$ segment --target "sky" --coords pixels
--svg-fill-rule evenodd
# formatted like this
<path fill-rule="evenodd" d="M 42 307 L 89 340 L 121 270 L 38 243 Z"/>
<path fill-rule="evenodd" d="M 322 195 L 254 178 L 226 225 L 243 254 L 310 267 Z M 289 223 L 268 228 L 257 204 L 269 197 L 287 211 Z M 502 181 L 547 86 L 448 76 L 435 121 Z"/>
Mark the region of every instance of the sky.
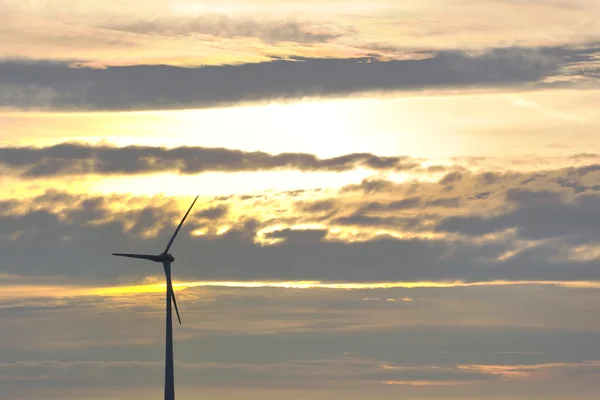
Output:
<path fill-rule="evenodd" d="M 596 0 L 434 0 L 423 1 L 205 0 L 0 0 L 0 281 L 0 399 L 143 399 L 162 396 L 164 357 L 164 277 L 158 264 L 114 257 L 110 253 L 160 253 L 195 195 L 200 197 L 170 251 L 174 254 L 173 275 L 183 325 L 174 325 L 176 394 L 180 400 L 270 400 L 507 399 L 595 400 L 600 389 L 600 140 L 600 3 Z"/>

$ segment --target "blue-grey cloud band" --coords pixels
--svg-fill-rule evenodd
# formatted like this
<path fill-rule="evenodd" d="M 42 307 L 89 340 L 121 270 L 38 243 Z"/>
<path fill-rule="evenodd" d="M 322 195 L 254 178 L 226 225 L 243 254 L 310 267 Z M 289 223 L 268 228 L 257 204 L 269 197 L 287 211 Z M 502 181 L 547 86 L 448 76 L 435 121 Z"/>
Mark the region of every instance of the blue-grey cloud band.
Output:
<path fill-rule="evenodd" d="M 186 68 L 156 65 L 140 65 L 100 69 L 72 67 L 67 63 L 43 61 L 8 60 L 0 63 L 0 107 L 27 109 L 76 110 L 133 110 L 198 108 L 277 99 L 291 99 L 314 96 L 321 97 L 342 96 L 371 91 L 391 91 L 446 87 L 499 86 L 539 82 L 547 77 L 561 74 L 561 68 L 580 63 L 586 76 L 594 77 L 593 66 L 588 69 L 582 67 L 600 51 L 599 46 L 591 45 L 586 48 L 500 48 L 477 54 L 470 54 L 459 51 L 441 51 L 423 59 L 380 61 L 368 58 L 356 59 L 332 59 L 300 58 L 250 64 Z"/>
<path fill-rule="evenodd" d="M 260 171 L 283 169 L 306 171 L 344 171 L 362 167 L 377 170 L 401 171 L 414 169 L 420 165 L 408 156 L 382 157 L 367 153 L 356 153 L 325 159 L 321 159 L 312 154 L 302 153 L 283 153 L 275 155 L 262 152 L 248 152 L 224 148 L 182 147 L 169 149 L 161 147 L 137 146 L 119 147 L 72 144 L 67 143 L 46 147 L 8 147 L 0 148 L 0 165 L 20 171 L 21 177 L 29 178 L 85 174 L 137 174 L 159 172 L 176 172 L 182 174 L 193 174 L 218 171 L 227 172 Z"/>

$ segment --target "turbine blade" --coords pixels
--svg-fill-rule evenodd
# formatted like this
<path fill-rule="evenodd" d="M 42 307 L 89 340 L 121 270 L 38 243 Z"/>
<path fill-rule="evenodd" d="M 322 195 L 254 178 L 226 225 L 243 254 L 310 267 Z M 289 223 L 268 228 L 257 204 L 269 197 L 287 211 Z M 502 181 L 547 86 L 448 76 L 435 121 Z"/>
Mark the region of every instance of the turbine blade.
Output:
<path fill-rule="evenodd" d="M 181 320 L 176 300 L 175 295 L 172 284 L 171 273 L 171 263 L 168 261 L 163 261 L 163 266 L 167 283 L 167 291 L 173 302 L 178 319 L 180 326 L 181 324 Z"/>
<path fill-rule="evenodd" d="M 157 262 L 161 262 L 160 258 L 155 255 L 140 254 L 120 253 L 112 253 L 112 255 L 116 256 L 141 259 L 149 260 Z"/>
<path fill-rule="evenodd" d="M 181 320 L 176 300 L 174 291 L 171 283 L 169 283 L 171 295 L 179 323 L 181 326 Z"/>
<path fill-rule="evenodd" d="M 195 199 L 186 213 L 169 241 L 164 253 L 167 253 L 171 246 L 175 238 L 184 222 L 195 203 L 199 196 L 195 196 L 197 197 Z"/>

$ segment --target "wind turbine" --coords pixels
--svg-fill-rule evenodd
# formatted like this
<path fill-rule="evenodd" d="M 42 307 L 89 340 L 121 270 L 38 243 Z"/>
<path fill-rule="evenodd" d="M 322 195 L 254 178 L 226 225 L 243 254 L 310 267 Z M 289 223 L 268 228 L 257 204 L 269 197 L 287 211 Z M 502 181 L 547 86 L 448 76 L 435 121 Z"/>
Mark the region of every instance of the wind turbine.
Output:
<path fill-rule="evenodd" d="M 171 299 L 173 302 L 179 323 L 181 326 L 181 321 L 174 292 L 173 290 L 171 276 L 171 263 L 175 261 L 174 257 L 168 252 L 184 222 L 199 196 L 196 197 L 181 221 L 169 241 L 165 250 L 161 253 L 157 255 L 121 253 L 112 253 L 112 255 L 153 261 L 158 263 L 162 263 L 166 278 L 166 342 L 165 365 L 165 375 L 164 400 L 175 400 L 174 387 L 173 349 L 172 324 L 172 312 Z"/>

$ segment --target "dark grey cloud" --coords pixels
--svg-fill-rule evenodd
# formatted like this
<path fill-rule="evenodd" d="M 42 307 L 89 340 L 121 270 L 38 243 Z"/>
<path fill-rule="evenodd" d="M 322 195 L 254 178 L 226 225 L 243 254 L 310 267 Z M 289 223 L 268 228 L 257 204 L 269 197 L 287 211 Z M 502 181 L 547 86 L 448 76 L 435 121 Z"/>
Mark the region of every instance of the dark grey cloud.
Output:
<path fill-rule="evenodd" d="M 463 173 L 456 171 L 449 173 L 445 175 L 443 179 L 441 179 L 439 183 L 443 185 L 449 185 L 453 183 L 457 182 L 463 179 L 464 176 Z"/>
<path fill-rule="evenodd" d="M 114 24 L 102 26 L 104 28 L 146 35 L 177 36 L 209 35 L 224 38 L 257 38 L 267 42 L 323 43 L 339 38 L 343 34 L 325 31 L 319 32 L 309 24 L 291 21 L 286 22 L 276 21 L 262 21 L 250 19 L 237 19 L 224 15 L 205 15 L 201 17 L 174 20 L 160 19 L 155 19 L 126 24 Z"/>
<path fill-rule="evenodd" d="M 561 202 L 561 195 L 562 193 L 550 190 L 544 190 L 534 191 L 523 188 L 509 188 L 506 192 L 506 201 L 513 202 L 520 206 L 533 205 L 539 205 L 557 203 Z"/>
<path fill-rule="evenodd" d="M 211 220 L 218 219 L 227 215 L 229 208 L 227 205 L 220 205 L 213 207 L 202 211 L 198 213 L 198 216 L 202 218 L 210 219 Z"/>
<path fill-rule="evenodd" d="M 501 231 L 511 228 L 517 228 L 520 236 L 527 239 L 563 238 L 583 242 L 596 241 L 600 234 L 600 227 L 595 223 L 600 217 L 600 196 L 596 193 L 586 193 L 580 194 L 570 201 L 560 201 L 560 195 L 555 192 L 550 194 L 523 190 L 509 190 L 508 195 L 511 200 L 517 200 L 520 207 L 502 214 L 490 216 L 484 215 L 453 216 L 445 219 L 437 226 L 438 230 L 477 236 L 489 233 Z"/>
<path fill-rule="evenodd" d="M 426 59 L 381 61 L 374 59 L 318 59 L 302 58 L 232 66 L 212 66 L 189 68 L 155 65 L 109 67 L 105 69 L 73 68 L 66 64 L 42 62 L 8 61 L 0 63 L 0 107 L 78 110 L 120 110 L 210 107 L 235 103 L 314 96 L 342 96 L 365 91 L 390 91 L 437 87 L 503 85 L 535 82 L 560 73 L 561 68 L 569 63 L 587 61 L 599 48 L 578 49 L 560 48 L 500 48 L 476 55 L 455 51 L 442 51 Z"/>
<path fill-rule="evenodd" d="M 266 223 L 251 219 L 230 220 L 231 230 L 221 235 L 212 234 L 196 237 L 190 236 L 189 232 L 207 223 L 201 222 L 202 210 L 197 210 L 189 218 L 174 246 L 177 274 L 180 279 L 207 280 L 309 280 L 361 282 L 370 281 L 453 281 L 458 279 L 472 282 L 496 280 L 599 280 L 600 272 L 595 261 L 556 261 L 557 247 L 551 243 L 528 249 L 511 258 L 500 261 L 499 257 L 515 247 L 514 238 L 483 243 L 443 239 L 378 237 L 351 242 L 324 238 L 327 230 L 296 231 L 287 229 L 271 231 L 269 237 L 286 239 L 276 245 L 266 245 L 254 242 L 259 230 L 281 222 L 276 219 Z M 95 200 L 82 203 L 72 199 L 70 205 L 53 204 L 50 208 L 42 207 L 19 214 L 8 212 L 0 217 L 0 251 L 5 259 L 1 272 L 34 276 L 63 276 L 91 280 L 114 280 L 120 277 L 143 277 L 153 273 L 152 265 L 132 260 L 111 258 L 110 252 L 159 252 L 174 230 L 173 221 L 177 219 L 172 207 L 164 208 L 152 204 L 140 210 L 113 214 L 108 211 L 108 205 L 118 199 L 108 199 L 104 202 Z M 563 235 L 573 235 L 569 240 L 597 238 L 598 230 L 594 223 L 600 201 L 593 195 L 580 195 L 573 205 L 555 205 L 551 207 L 520 208 L 504 216 L 481 219 L 474 217 L 448 217 L 435 229 L 472 234 L 484 233 L 511 226 L 519 228 L 525 238 L 553 238 Z M 142 233 L 155 229 L 158 235 L 148 240 Z M 354 220 L 345 223 L 366 224 L 377 225 L 374 221 Z M 406 226 L 419 224 L 417 220 L 401 222 Z M 125 223 L 132 221 L 134 227 L 125 231 Z M 44 200 L 34 200 L 33 204 L 42 205 Z M 62 210 L 58 216 L 52 209 Z"/>
<path fill-rule="evenodd" d="M 345 192 L 361 191 L 367 194 L 390 191 L 397 187 L 393 182 L 385 179 L 377 178 L 367 178 L 362 180 L 360 184 L 352 184 L 345 186 L 342 190 L 343 194 Z"/>
<path fill-rule="evenodd" d="M 338 205 L 336 201 L 330 199 L 326 200 L 322 200 L 311 202 L 304 202 L 297 204 L 297 208 L 305 212 L 314 213 L 318 213 L 329 212 L 335 209 Z"/>
<path fill-rule="evenodd" d="M 513 170 L 510 164 L 502 166 L 502 171 L 486 171 L 486 165 L 481 164 L 482 172 L 474 172 L 466 170 L 453 172 L 442 177 L 434 184 L 426 182 L 412 182 L 400 183 L 374 176 L 363 180 L 358 184 L 349 184 L 342 189 L 342 193 L 361 192 L 365 195 L 391 195 L 403 197 L 398 203 L 399 207 L 420 198 L 420 205 L 429 199 L 434 203 L 448 207 L 460 206 L 458 197 L 471 200 L 494 197 L 501 198 L 511 203 L 518 204 L 529 202 L 552 202 L 569 196 L 574 193 L 580 193 L 591 192 L 600 190 L 600 164 L 592 164 L 575 167 L 520 172 L 518 163 Z M 419 167 L 414 172 L 422 172 Z M 378 206 L 383 209 L 383 204 Z"/>
<path fill-rule="evenodd" d="M 360 211 L 351 215 L 338 217 L 332 220 L 331 222 L 338 225 L 355 226 L 367 228 L 371 227 L 385 227 L 400 230 L 406 230 L 412 232 L 418 232 L 426 230 L 422 223 L 427 220 L 427 216 L 407 217 L 383 216 L 366 215 Z"/>
<path fill-rule="evenodd" d="M 429 200 L 425 202 L 425 207 L 434 207 L 451 208 L 455 208 L 461 206 L 461 198 L 457 196 L 453 197 L 443 197 Z"/>
<path fill-rule="evenodd" d="M 383 211 L 393 211 L 406 210 L 420 208 L 430 208 L 434 207 L 449 208 L 456 208 L 460 206 L 461 202 L 461 198 L 457 196 L 453 197 L 442 197 L 430 199 L 423 199 L 419 197 L 410 197 L 400 200 L 387 203 L 377 202 L 372 202 L 365 205 L 360 208 L 359 213 L 365 213 Z"/>
<path fill-rule="evenodd" d="M 366 212 L 373 211 L 378 211 L 386 209 L 389 210 L 399 210 L 415 208 L 420 205 L 421 199 L 417 197 L 408 198 L 389 203 L 390 204 L 375 203 L 371 203 L 363 207 L 362 211 Z"/>
<path fill-rule="evenodd" d="M 288 228 L 286 229 L 273 231 L 266 234 L 265 237 L 272 239 L 280 239 L 291 240 L 297 243 L 306 242 L 319 242 L 327 235 L 327 230 L 321 229 L 315 229 L 293 230 Z"/>
<path fill-rule="evenodd" d="M 173 171 L 182 174 L 192 174 L 210 171 L 219 171 L 230 172 L 287 169 L 295 169 L 305 171 L 338 171 L 351 170 L 360 166 L 375 169 L 397 171 L 414 169 L 420 165 L 409 157 L 381 157 L 368 153 L 356 153 L 325 159 L 321 159 L 312 154 L 304 153 L 283 153 L 275 155 L 262 152 L 250 152 L 221 148 L 189 147 L 180 147 L 169 149 L 161 147 L 138 146 L 118 147 L 67 143 L 38 148 L 30 147 L 8 147 L 0 148 L 0 166 L 19 170 L 22 177 L 29 178 L 85 174 L 129 174 Z"/>

